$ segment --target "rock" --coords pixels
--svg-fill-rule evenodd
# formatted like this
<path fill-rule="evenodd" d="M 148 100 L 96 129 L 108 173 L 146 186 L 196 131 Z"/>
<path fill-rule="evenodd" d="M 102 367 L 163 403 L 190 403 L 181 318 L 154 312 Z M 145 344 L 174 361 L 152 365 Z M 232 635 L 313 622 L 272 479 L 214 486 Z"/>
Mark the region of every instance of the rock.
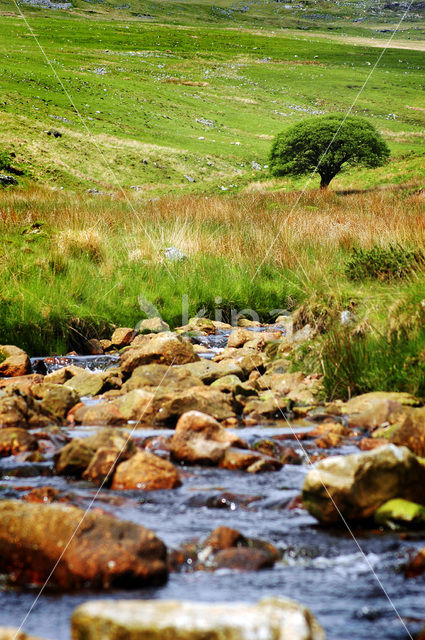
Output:
<path fill-rule="evenodd" d="M 183 413 L 194 410 L 208 414 L 217 420 L 222 420 L 235 417 L 231 401 L 227 395 L 217 390 L 205 387 L 194 387 L 178 393 L 172 394 L 170 398 L 164 400 L 156 415 L 157 421 L 164 422 L 171 422 L 180 417 Z"/>
<path fill-rule="evenodd" d="M 320 521 L 326 523 L 342 523 L 341 516 L 348 520 L 355 520 L 371 517 L 378 508 L 390 499 L 398 497 L 425 504 L 425 465 L 406 448 L 389 445 L 369 451 L 345 456 L 333 456 L 320 461 L 305 477 L 302 496 L 305 508 Z"/>
<path fill-rule="evenodd" d="M 139 452 L 126 462 L 119 464 L 114 475 L 112 486 L 113 490 L 137 489 L 147 491 L 163 489 L 172 489 L 181 486 L 181 481 L 178 473 L 173 464 L 148 452 L 143 451 Z"/>
<path fill-rule="evenodd" d="M 228 448 L 219 464 L 220 467 L 231 470 L 247 471 L 251 473 L 255 473 L 269 471 L 273 471 L 281 469 L 283 465 L 280 461 L 274 458 L 266 456 L 256 451 L 243 451 L 233 448 Z"/>
<path fill-rule="evenodd" d="M 178 248 L 174 247 L 169 247 L 165 249 L 164 253 L 167 260 L 171 262 L 179 262 L 183 261 L 187 259 L 187 256 L 181 251 Z"/>
<path fill-rule="evenodd" d="M 65 590 L 88 588 L 139 588 L 148 584 L 162 584 L 167 578 L 165 546 L 151 531 L 133 523 L 117 520 L 110 516 L 91 511 L 86 513 L 77 507 L 58 504 L 43 504 L 25 503 L 14 500 L 2 500 L 0 504 L 0 572 L 7 575 L 10 581 L 19 586 L 43 585 L 49 577 L 49 586 Z"/>
<path fill-rule="evenodd" d="M 153 318 L 148 318 L 138 323 L 137 328 L 139 332 L 144 333 L 158 333 L 166 331 L 168 332 L 170 329 L 169 325 L 165 322 L 159 317 L 155 317 Z"/>
<path fill-rule="evenodd" d="M 88 355 L 103 355 L 104 353 L 104 349 L 101 343 L 101 341 L 95 338 L 92 338 L 86 341 L 85 347 L 87 351 Z"/>
<path fill-rule="evenodd" d="M 202 364 L 202 362 L 197 362 L 190 365 L 183 365 L 176 367 L 170 367 L 166 365 L 158 364 L 143 365 L 136 368 L 122 388 L 125 393 L 137 389 L 145 389 L 151 392 L 162 390 L 176 389 L 180 390 L 197 386 L 202 386 L 202 381 L 197 375 L 192 373 L 192 367 Z"/>
<path fill-rule="evenodd" d="M 18 392 L 11 392 L 7 393 L 3 392 L 4 395 L 0 395 L 0 427 L 11 427 L 28 426 L 28 411 L 29 411 L 27 403 L 24 397 Z"/>
<path fill-rule="evenodd" d="M 173 458 L 178 461 L 190 464 L 197 464 L 214 465 L 219 463 L 223 458 L 227 449 L 232 446 L 247 447 L 245 442 L 221 426 L 213 417 L 199 411 L 188 411 L 179 418 L 175 431 L 170 443 L 170 451 Z"/>
<path fill-rule="evenodd" d="M 399 528 L 400 525 L 405 526 L 423 524 L 425 521 L 425 506 L 399 498 L 395 498 L 386 502 L 377 509 L 374 514 L 374 518 L 377 523 L 393 529 Z"/>
<path fill-rule="evenodd" d="M 43 412 L 53 416 L 56 420 L 61 421 L 65 418 L 70 409 L 76 405 L 80 400 L 78 392 L 65 386 L 49 383 L 36 384 L 32 386 L 31 391 L 32 395 L 40 402 L 40 407 Z"/>
<path fill-rule="evenodd" d="M 30 374 L 22 376 L 18 376 L 11 378 L 0 378 L 0 389 L 15 390 L 19 390 L 22 394 L 27 395 L 30 393 L 31 388 L 34 384 L 38 384 L 44 381 L 44 376 L 39 374 Z"/>
<path fill-rule="evenodd" d="M 38 447 L 37 441 L 35 437 L 29 434 L 27 430 L 20 428 L 6 428 L 1 430 L 0 431 L 0 457 L 5 457 L 26 451 L 32 451 L 37 449 Z"/>
<path fill-rule="evenodd" d="M 4 186 L 17 185 L 18 181 L 12 176 L 1 173 L 0 174 L 0 185 Z"/>
<path fill-rule="evenodd" d="M 109 426 L 123 424 L 126 420 L 125 418 L 121 413 L 118 407 L 111 402 L 103 402 L 92 406 L 83 405 L 74 412 L 72 416 L 73 421 L 77 424 L 83 424 L 87 426 Z"/>
<path fill-rule="evenodd" d="M 257 571 L 259 570 L 273 567 L 274 563 L 273 559 L 268 554 L 261 550 L 250 548 L 233 548 L 231 549 L 224 549 L 215 554 L 213 562 L 214 568 L 219 569 L 224 568 L 232 570 L 247 571 Z"/>
<path fill-rule="evenodd" d="M 132 328 L 116 328 L 111 337 L 111 346 L 119 349 L 129 345 L 136 335 L 136 331 Z"/>
<path fill-rule="evenodd" d="M 257 398 L 250 398 L 244 407 L 243 412 L 243 417 L 252 420 L 258 421 L 266 419 L 273 420 L 284 420 L 290 411 L 290 400 L 286 397 L 280 397 L 270 392 L 266 392 Z"/>
<path fill-rule="evenodd" d="M 372 431 L 384 423 L 394 424 L 401 420 L 407 412 L 405 407 L 410 406 L 414 406 L 418 402 L 414 397 L 407 393 L 385 392 L 371 392 L 351 399 L 346 403 L 336 407 L 336 412 L 341 415 L 348 415 L 348 423 L 350 427 L 358 427 Z"/>
<path fill-rule="evenodd" d="M 118 409 L 120 414 L 127 421 L 131 420 L 136 421 L 141 424 L 147 423 L 151 423 L 154 421 L 157 409 L 158 398 L 155 398 L 155 394 L 151 391 L 143 389 L 135 389 L 129 392 L 113 401 L 113 403 Z"/>
<path fill-rule="evenodd" d="M 425 548 L 417 553 L 408 563 L 405 570 L 406 577 L 410 578 L 415 577 L 424 573 L 425 571 Z M 417 639 L 420 640 L 420 638 Z"/>
<path fill-rule="evenodd" d="M 21 376 L 31 373 L 31 364 L 28 355 L 21 349 L 12 345 L 0 345 L 0 376 L 10 377 Z"/>
<path fill-rule="evenodd" d="M 151 337 L 147 336 L 140 336 L 144 339 L 143 346 L 125 351 L 121 356 L 121 368 L 124 374 L 130 375 L 137 366 L 155 362 L 167 365 L 180 365 L 199 360 L 199 358 L 194 352 L 192 345 L 184 341 L 180 337 L 175 334 L 164 332 Z"/>
<path fill-rule="evenodd" d="M 228 341 L 228 347 L 232 347 L 237 348 L 241 347 L 247 342 L 253 339 L 256 335 L 253 331 L 240 327 L 231 332 Z"/>
<path fill-rule="evenodd" d="M 0 640 L 43 640 L 43 639 L 27 634 L 21 630 L 17 628 L 7 627 L 0 627 Z"/>
<path fill-rule="evenodd" d="M 203 360 L 180 366 L 178 370 L 184 370 L 191 373 L 194 376 L 202 380 L 202 383 L 209 384 L 219 379 L 229 375 L 233 375 L 239 378 L 243 377 L 243 373 L 241 367 L 235 363 L 231 362 L 219 363 L 212 361 L 203 359 Z"/>
<path fill-rule="evenodd" d="M 48 374 L 43 378 L 45 383 L 59 384 L 63 384 L 74 376 L 78 374 L 85 370 L 83 368 L 76 365 L 69 365 L 58 369 Z"/>
<path fill-rule="evenodd" d="M 214 551 L 218 551 L 238 546 L 247 544 L 246 538 L 237 530 L 224 526 L 220 526 L 213 530 L 203 543 L 203 547 L 209 547 Z"/>
<path fill-rule="evenodd" d="M 113 600 L 109 601 L 92 601 L 79 606 L 72 615 L 72 636 L 73 640 L 116 640 L 162 640 L 166 637 L 176 639 L 207 640 L 261 640 L 273 638 L 273 640 L 325 640 L 324 632 L 309 610 L 296 602 L 283 598 L 262 599 L 258 604 L 239 604 L 235 603 L 209 604 L 179 601 Z"/>
<path fill-rule="evenodd" d="M 425 408 L 417 408 L 415 409 L 411 409 L 402 422 L 389 436 L 389 440 L 394 444 L 407 446 L 412 452 L 421 457 L 425 457 Z"/>
<path fill-rule="evenodd" d="M 79 397 L 89 397 L 98 395 L 102 390 L 104 386 L 104 373 L 98 372 L 99 373 L 94 373 L 87 370 L 81 370 L 81 372 L 75 375 L 65 382 L 65 386 L 76 391 Z"/>
<path fill-rule="evenodd" d="M 63 475 L 81 477 L 85 471 L 84 477 L 100 485 L 107 472 L 111 477 L 111 466 L 107 467 L 107 463 L 105 453 L 98 453 L 103 449 L 115 451 L 115 464 L 122 460 L 128 459 L 136 450 L 133 441 L 128 436 L 112 429 L 106 429 L 86 438 L 76 438 L 57 451 L 55 457 L 56 474 Z"/>

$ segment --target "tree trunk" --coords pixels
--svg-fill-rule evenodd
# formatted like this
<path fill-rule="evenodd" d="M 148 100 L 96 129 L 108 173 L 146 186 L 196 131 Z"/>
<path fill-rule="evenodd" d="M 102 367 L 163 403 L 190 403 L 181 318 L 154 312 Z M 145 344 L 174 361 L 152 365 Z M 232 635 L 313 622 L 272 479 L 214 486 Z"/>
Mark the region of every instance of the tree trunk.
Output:
<path fill-rule="evenodd" d="M 331 180 L 327 177 L 323 176 L 321 176 L 321 180 L 320 187 L 321 190 L 327 189 Z"/>

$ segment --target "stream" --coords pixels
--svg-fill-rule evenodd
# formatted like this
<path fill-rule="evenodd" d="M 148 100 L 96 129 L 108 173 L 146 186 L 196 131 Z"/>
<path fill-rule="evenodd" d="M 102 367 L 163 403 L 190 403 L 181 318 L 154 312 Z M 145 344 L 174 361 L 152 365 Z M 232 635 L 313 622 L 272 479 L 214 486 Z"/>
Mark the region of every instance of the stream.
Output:
<path fill-rule="evenodd" d="M 165 586 L 140 590 L 62 594 L 43 591 L 23 626 L 25 631 L 52 640 L 68 640 L 70 636 L 70 616 L 77 605 L 90 599 L 104 598 L 183 599 L 210 602 L 256 601 L 265 596 L 285 596 L 299 601 L 309 607 L 323 626 L 329 640 L 400 640 L 410 637 L 397 616 L 399 612 L 412 637 L 422 629 L 424 617 L 424 578 L 405 579 L 401 568 L 411 552 L 424 546 L 423 533 L 402 534 L 393 532 L 353 530 L 354 539 L 347 529 L 322 528 L 304 509 L 288 507 L 300 493 L 304 475 L 310 466 L 302 448 L 295 442 L 296 448 L 306 462 L 301 465 L 285 465 L 280 471 L 256 474 L 201 467 L 182 467 L 183 485 L 177 490 L 150 492 L 101 490 L 94 505 L 124 520 L 130 520 L 150 528 L 172 549 L 194 538 L 205 537 L 216 527 L 223 525 L 235 528 L 245 535 L 272 542 L 282 553 L 282 558 L 273 568 L 256 572 L 240 572 L 221 569 L 215 572 L 191 571 L 190 566 L 177 573 L 171 573 Z M 22 462 L 16 457 L 0 459 L 0 499 L 21 498 L 23 492 L 36 487 L 50 486 L 71 495 L 71 502 L 83 508 L 88 506 L 97 491 L 88 482 L 68 480 L 54 475 L 52 461 L 40 463 Z M 0 626 L 20 626 L 33 604 L 37 592 L 0 589 Z M 116 356 L 69 357 L 32 360 L 33 370 L 41 371 L 43 361 L 47 373 L 70 359 L 93 370 L 116 366 Z M 281 424 L 276 426 L 256 426 L 237 430 L 250 444 L 264 437 L 294 446 L 294 438 L 291 428 Z M 138 440 L 154 435 L 171 435 L 169 430 L 137 429 L 132 436 Z M 63 428 L 67 435 L 75 438 L 93 434 L 93 427 Z M 213 353 L 225 345 L 225 340 L 212 335 L 208 345 Z M 327 454 L 358 452 L 354 444 L 337 449 L 327 450 Z M 292 428 L 300 434 L 307 428 L 295 422 Z M 310 440 L 301 442 L 311 453 L 315 453 Z"/>

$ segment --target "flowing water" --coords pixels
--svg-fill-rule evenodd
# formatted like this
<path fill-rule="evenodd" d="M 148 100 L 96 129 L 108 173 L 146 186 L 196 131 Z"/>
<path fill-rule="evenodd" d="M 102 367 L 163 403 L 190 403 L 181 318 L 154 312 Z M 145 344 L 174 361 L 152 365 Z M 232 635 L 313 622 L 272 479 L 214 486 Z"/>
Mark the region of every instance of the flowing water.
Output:
<path fill-rule="evenodd" d="M 95 505 L 123 519 L 133 521 L 151 528 L 171 549 L 194 538 L 204 537 L 215 527 L 225 525 L 238 529 L 245 535 L 274 543 L 282 551 L 282 559 L 271 569 L 255 572 L 241 572 L 226 570 L 211 572 L 194 571 L 188 566 L 181 572 L 171 574 L 166 585 L 161 587 L 103 593 L 88 592 L 71 594 L 43 592 L 24 624 L 25 631 L 56 640 L 67 640 L 69 636 L 69 619 L 76 605 L 92 598 L 131 598 L 184 599 L 211 602 L 255 601 L 264 596 L 281 595 L 298 600 L 309 607 L 324 627 L 329 640 L 402 640 L 420 631 L 424 617 L 424 578 L 406 579 L 401 568 L 411 552 L 424 546 L 424 534 L 407 535 L 356 530 L 351 533 L 345 529 L 324 529 L 303 509 L 287 507 L 300 491 L 309 464 L 286 465 L 279 471 L 255 475 L 212 468 L 182 467 L 183 487 L 170 491 L 144 492 L 115 492 L 105 489 L 98 496 Z M 83 507 L 88 505 L 96 490 L 87 483 L 53 476 L 51 462 L 38 464 L 21 462 L 16 458 L 0 459 L 0 499 L 21 497 L 24 489 L 49 485 L 67 493 L 73 503 Z M 19 626 L 32 606 L 37 592 L 0 589 L 0 625 Z M 262 425 L 239 430 L 240 435 L 250 442 L 266 437 L 294 446 L 293 434 L 287 426 L 268 427 Z M 136 439 L 159 434 L 170 435 L 170 431 L 140 429 L 133 434 Z M 92 434 L 94 429 L 64 430 L 73 437 Z M 116 362 L 96 361 L 88 359 L 90 368 L 113 366 Z M 349 453 L 357 450 L 353 445 L 329 453 Z M 294 429 L 301 433 L 306 429 L 294 423 Z M 307 459 L 298 444 L 302 458 Z M 409 632 L 402 625 L 400 615 Z"/>

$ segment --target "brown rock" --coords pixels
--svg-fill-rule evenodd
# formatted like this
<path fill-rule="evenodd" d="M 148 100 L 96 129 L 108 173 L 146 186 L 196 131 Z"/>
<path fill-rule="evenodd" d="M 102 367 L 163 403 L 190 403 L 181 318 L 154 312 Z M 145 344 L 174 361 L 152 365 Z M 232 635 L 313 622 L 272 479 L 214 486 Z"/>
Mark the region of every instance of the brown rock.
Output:
<path fill-rule="evenodd" d="M 202 359 L 197 362 L 191 363 L 186 365 L 182 365 L 179 369 L 189 372 L 194 376 L 200 379 L 204 384 L 210 384 L 219 379 L 229 375 L 233 375 L 241 378 L 243 374 L 241 367 L 237 364 L 233 362 L 228 362 L 218 363 L 210 360 Z"/>
<path fill-rule="evenodd" d="M 199 464 L 214 465 L 219 463 L 223 458 L 226 450 L 231 446 L 247 447 L 245 442 L 222 427 L 213 417 L 199 411 L 190 411 L 183 414 L 177 422 L 175 432 L 170 443 L 171 456 L 176 460 L 190 464 Z"/>
<path fill-rule="evenodd" d="M 114 475 L 112 485 L 112 490 L 140 489 L 146 491 L 164 489 L 172 489 L 181 486 L 181 482 L 179 474 L 173 464 L 150 453 L 140 451 L 126 462 L 119 464 Z"/>
<path fill-rule="evenodd" d="M 240 548 L 235 548 L 220 550 L 214 557 L 214 568 L 224 568 L 242 571 L 257 571 L 262 569 L 271 568 L 274 564 L 274 562 L 268 554 L 261 550 L 245 547 Z"/>
<path fill-rule="evenodd" d="M 278 470 L 282 468 L 282 464 L 279 460 L 266 456 L 254 451 L 243 451 L 233 448 L 225 450 L 225 454 L 219 464 L 220 468 L 225 468 L 231 470 L 244 470 L 253 472 Z"/>
<path fill-rule="evenodd" d="M 121 348 L 129 345 L 134 338 L 136 334 L 135 330 L 132 328 L 117 328 L 113 333 L 111 337 L 111 346 L 118 348 Z"/>
<path fill-rule="evenodd" d="M 379 447 L 388 444 L 388 440 L 381 438 L 368 438 L 366 437 L 361 439 L 358 446 L 361 451 L 368 451 Z"/>
<path fill-rule="evenodd" d="M 21 630 L 17 628 L 7 627 L 0 627 L 0 640 L 43 640 L 43 639 L 27 634 Z"/>
<path fill-rule="evenodd" d="M 183 413 L 194 410 L 205 413 L 219 420 L 224 420 L 235 416 L 231 401 L 227 394 L 221 393 L 220 391 L 206 387 L 193 387 L 193 388 L 177 393 L 170 394 L 170 397 L 164 399 L 156 415 L 157 422 L 171 422 L 180 417 Z"/>
<path fill-rule="evenodd" d="M 0 502 L 0 572 L 8 575 L 10 581 L 18 585 L 42 585 L 49 576 L 49 586 L 66 590 L 86 588 L 138 588 L 148 584 L 161 584 L 167 579 L 165 545 L 149 530 L 130 522 L 119 521 L 107 515 L 92 511 L 87 512 L 75 507 L 56 504 L 31 504 L 12 500 Z"/>
<path fill-rule="evenodd" d="M 74 376 L 79 374 L 85 370 L 81 367 L 73 364 L 61 368 L 54 371 L 48 374 L 44 378 L 44 383 L 60 384 L 64 384 L 68 380 Z"/>
<path fill-rule="evenodd" d="M 137 367 L 122 388 L 125 393 L 137 389 L 146 389 L 150 391 L 159 391 L 173 389 L 180 390 L 197 386 L 202 386 L 202 382 L 200 378 L 197 374 L 192 372 L 191 368 L 202 363 L 197 362 L 190 365 L 185 365 L 174 367 L 170 367 L 166 365 L 154 363 Z"/>
<path fill-rule="evenodd" d="M 247 544 L 246 538 L 237 530 L 225 526 L 221 526 L 213 530 L 203 543 L 203 547 L 210 547 L 213 551 L 218 551 L 238 546 Z"/>
<path fill-rule="evenodd" d="M 83 424 L 87 426 L 95 426 L 118 425 L 124 423 L 125 419 L 117 406 L 110 402 L 103 402 L 92 406 L 88 406 L 84 405 L 77 409 L 73 414 L 73 419 L 76 424 Z"/>
<path fill-rule="evenodd" d="M 3 392 L 4 395 L 0 395 L 0 427 L 12 427 L 27 426 L 28 412 L 28 406 L 26 401 L 19 392 L 11 392 L 7 393 Z"/>
<path fill-rule="evenodd" d="M 141 321 L 138 325 L 138 330 L 142 333 L 158 333 L 171 330 L 170 329 L 169 325 L 165 322 L 159 317 L 152 318 L 148 318 Z"/>
<path fill-rule="evenodd" d="M 401 425 L 390 435 L 390 441 L 400 446 L 406 446 L 417 455 L 421 457 L 425 457 L 425 408 L 417 408 L 415 409 L 411 409 L 407 416 L 403 420 Z"/>
<path fill-rule="evenodd" d="M 132 439 L 118 431 L 111 429 L 105 429 L 94 435 L 86 438 L 76 438 L 60 449 L 55 455 L 56 473 L 60 475 L 65 475 L 81 477 L 87 468 L 86 478 L 91 480 L 100 485 L 107 474 L 113 474 L 107 464 L 105 452 L 99 453 L 103 448 L 109 452 L 114 451 L 116 460 L 114 464 L 121 460 L 125 460 L 135 453 L 135 447 Z"/>
<path fill-rule="evenodd" d="M 35 384 L 42 383 L 44 380 L 44 376 L 40 374 L 27 374 L 29 375 L 18 376 L 11 378 L 6 378 L 0 379 L 0 389 L 14 390 L 18 390 L 25 395 L 29 394 L 32 386 Z"/>
<path fill-rule="evenodd" d="M 195 353 L 191 344 L 183 341 L 181 337 L 169 332 L 166 332 L 149 336 L 140 336 L 144 339 L 140 347 L 130 349 L 121 354 L 121 368 L 124 374 L 129 375 L 138 366 L 155 362 L 168 365 L 180 365 L 197 361 L 199 358 Z"/>
<path fill-rule="evenodd" d="M 0 376 L 10 377 L 21 376 L 31 373 L 31 364 L 28 355 L 21 349 L 13 345 L 0 345 Z"/>
<path fill-rule="evenodd" d="M 157 409 L 158 400 L 154 393 L 145 389 L 135 389 L 114 400 L 112 405 L 116 406 L 122 416 L 127 420 L 134 420 L 141 424 L 146 423 L 150 423 L 154 420 Z"/>
<path fill-rule="evenodd" d="M 49 383 L 36 384 L 32 386 L 31 391 L 33 397 L 40 401 L 40 408 L 42 412 L 50 415 L 57 420 L 63 420 L 71 408 L 75 406 L 79 401 L 79 394 L 74 390 L 62 385 Z"/>
<path fill-rule="evenodd" d="M 0 457 L 5 457 L 26 451 L 32 451 L 37 449 L 37 441 L 35 437 L 29 434 L 27 430 L 20 428 L 7 428 L 0 430 Z"/>
<path fill-rule="evenodd" d="M 123 459 L 125 459 L 125 455 L 121 455 L 120 451 L 113 447 L 102 447 L 96 450 L 88 466 L 82 475 L 83 478 L 92 482 L 98 486 L 108 485 L 112 482 L 113 475 L 118 463 Z"/>
<path fill-rule="evenodd" d="M 243 346 L 247 342 L 253 339 L 255 335 L 253 331 L 240 327 L 231 332 L 228 342 L 228 347 L 232 348 L 239 348 Z"/>

